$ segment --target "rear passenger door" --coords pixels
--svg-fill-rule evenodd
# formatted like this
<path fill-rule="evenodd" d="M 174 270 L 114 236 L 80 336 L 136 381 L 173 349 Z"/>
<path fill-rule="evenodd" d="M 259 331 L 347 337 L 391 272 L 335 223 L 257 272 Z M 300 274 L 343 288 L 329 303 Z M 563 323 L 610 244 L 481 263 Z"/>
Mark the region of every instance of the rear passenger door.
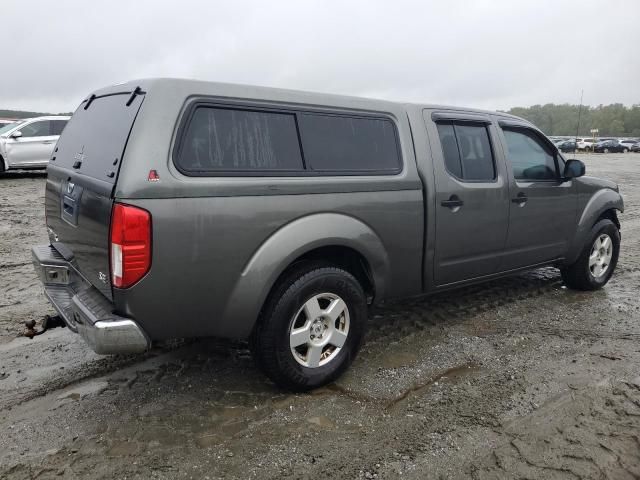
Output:
<path fill-rule="evenodd" d="M 564 162 L 558 152 L 542 134 L 529 126 L 506 122 L 500 122 L 508 168 L 510 172 L 509 233 L 505 250 L 502 269 L 506 270 L 515 269 L 549 261 L 563 256 L 566 251 L 570 235 L 575 225 L 576 199 L 572 181 L 563 182 L 561 178 Z"/>
<path fill-rule="evenodd" d="M 437 139 L 431 141 L 435 186 L 435 228 L 434 281 L 437 286 L 445 285 L 495 273 L 499 267 L 499 256 L 505 245 L 508 222 L 508 207 L 506 173 L 503 162 L 496 161 L 495 148 L 497 141 L 495 128 L 488 117 L 471 115 L 433 112 L 430 119 L 425 117 L 427 125 L 435 123 L 435 131 L 429 136 Z"/>

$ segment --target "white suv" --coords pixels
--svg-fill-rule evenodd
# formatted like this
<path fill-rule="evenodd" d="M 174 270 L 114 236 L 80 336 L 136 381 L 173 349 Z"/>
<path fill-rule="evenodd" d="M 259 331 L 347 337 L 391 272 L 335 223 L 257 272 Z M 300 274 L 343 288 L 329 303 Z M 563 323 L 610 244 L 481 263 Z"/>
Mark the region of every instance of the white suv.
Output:
<path fill-rule="evenodd" d="M 597 141 L 593 138 L 577 138 L 576 141 L 576 146 L 578 150 L 592 150 L 594 145 Z"/>
<path fill-rule="evenodd" d="M 70 117 L 66 116 L 47 116 L 20 120 L 0 128 L 0 172 L 12 169 L 29 169 L 46 167 L 61 133 Z"/>

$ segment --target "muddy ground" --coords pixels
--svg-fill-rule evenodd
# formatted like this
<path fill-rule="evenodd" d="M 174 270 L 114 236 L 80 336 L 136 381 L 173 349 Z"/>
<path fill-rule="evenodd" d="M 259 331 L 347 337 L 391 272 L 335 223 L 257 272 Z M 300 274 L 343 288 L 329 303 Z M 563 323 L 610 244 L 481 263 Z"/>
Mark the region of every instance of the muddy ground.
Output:
<path fill-rule="evenodd" d="M 310 394 L 294 395 L 280 392 L 257 371 L 244 344 L 209 340 L 170 344 L 141 356 L 103 357 L 94 354 L 67 329 L 55 329 L 31 340 L 18 337 L 24 321 L 51 313 L 30 264 L 30 245 L 47 241 L 43 221 L 43 174 L 17 173 L 0 178 L 0 479 L 46 478 L 314 478 L 475 478 L 640 479 L 640 154 L 582 156 L 590 173 L 619 182 L 628 210 L 621 216 L 623 245 L 617 272 L 604 290 L 583 294 L 565 288 L 556 269 L 549 268 L 425 299 L 392 303 L 372 312 L 368 341 L 349 373 L 335 384 Z"/>

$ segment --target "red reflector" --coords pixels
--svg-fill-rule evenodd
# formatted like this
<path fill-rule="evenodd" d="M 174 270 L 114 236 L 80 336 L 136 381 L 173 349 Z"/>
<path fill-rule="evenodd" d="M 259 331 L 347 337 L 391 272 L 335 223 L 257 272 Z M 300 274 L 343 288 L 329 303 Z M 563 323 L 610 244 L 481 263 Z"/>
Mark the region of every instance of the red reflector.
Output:
<path fill-rule="evenodd" d="M 117 288 L 128 288 L 137 282 L 148 272 L 151 262 L 151 215 L 145 210 L 128 205 L 117 203 L 113 205 L 110 235 L 110 261 L 112 285 Z"/>
<path fill-rule="evenodd" d="M 160 178 L 156 170 L 150 170 L 149 174 L 148 175 L 148 181 L 151 182 L 156 182 L 160 180 Z"/>

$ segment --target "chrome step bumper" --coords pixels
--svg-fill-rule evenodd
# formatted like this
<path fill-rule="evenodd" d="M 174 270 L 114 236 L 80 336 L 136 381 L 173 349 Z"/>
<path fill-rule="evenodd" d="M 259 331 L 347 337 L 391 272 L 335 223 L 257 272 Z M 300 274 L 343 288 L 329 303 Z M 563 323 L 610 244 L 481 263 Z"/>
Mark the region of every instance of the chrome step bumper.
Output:
<path fill-rule="evenodd" d="M 149 348 L 151 343 L 147 335 L 134 320 L 113 313 L 113 304 L 92 286 L 50 245 L 40 245 L 32 247 L 32 256 L 35 269 L 44 285 L 45 294 L 50 302 L 71 330 L 80 334 L 86 342 L 97 354 L 114 354 L 143 352 Z"/>

